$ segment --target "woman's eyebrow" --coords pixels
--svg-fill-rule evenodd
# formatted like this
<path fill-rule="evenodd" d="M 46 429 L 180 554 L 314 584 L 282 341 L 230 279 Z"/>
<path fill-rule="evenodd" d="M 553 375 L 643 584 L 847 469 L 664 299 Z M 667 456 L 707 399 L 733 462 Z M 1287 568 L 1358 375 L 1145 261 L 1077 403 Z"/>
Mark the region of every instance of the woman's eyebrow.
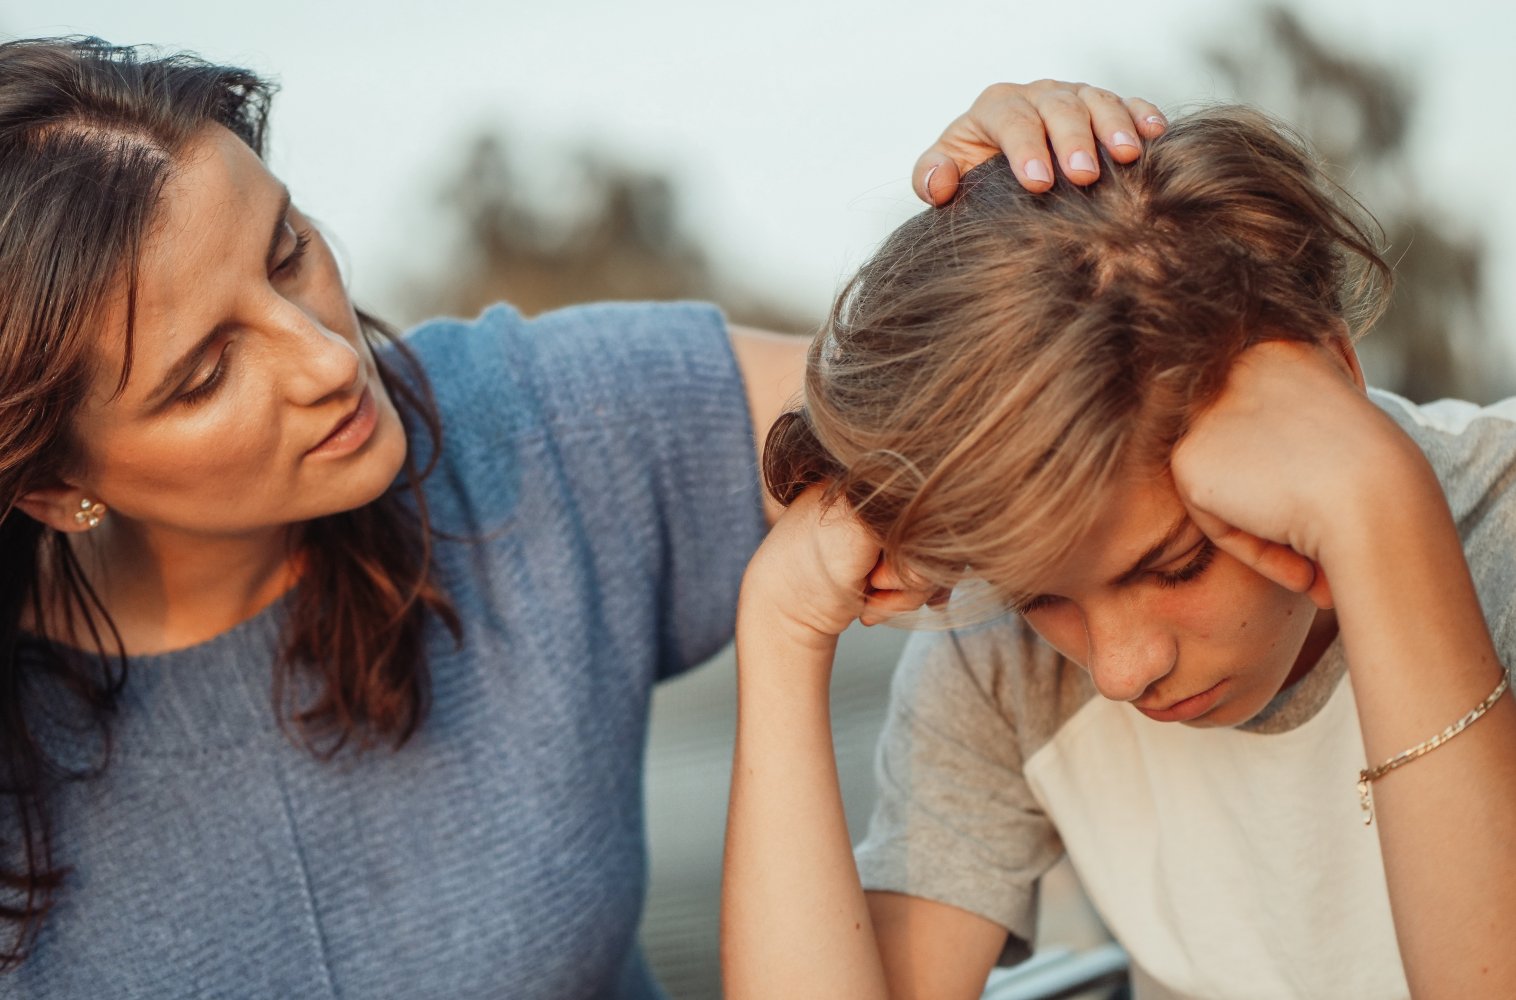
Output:
<path fill-rule="evenodd" d="M 210 344 L 225 332 L 226 324 L 219 325 L 204 335 L 171 366 L 147 398 L 147 406 L 151 408 L 157 405 L 194 369 L 200 357 Z"/>
<path fill-rule="evenodd" d="M 274 221 L 265 262 L 267 271 L 273 269 L 284 228 L 291 206 L 291 196 L 287 187 L 283 187 L 279 209 Z"/>
<path fill-rule="evenodd" d="M 147 404 L 150 408 L 156 405 L 192 371 L 200 356 L 209 345 L 224 332 L 226 324 L 220 324 L 204 335 L 172 365 L 147 397 Z M 265 260 L 265 270 L 273 269 L 291 204 L 291 196 L 287 187 L 283 187 L 278 210 L 274 220 Z"/>
<path fill-rule="evenodd" d="M 1187 512 L 1181 511 L 1179 516 L 1164 536 L 1142 554 L 1131 567 L 1111 582 L 1110 586 L 1119 586 L 1129 583 L 1155 563 L 1160 561 L 1169 548 L 1185 533 L 1191 522 Z"/>

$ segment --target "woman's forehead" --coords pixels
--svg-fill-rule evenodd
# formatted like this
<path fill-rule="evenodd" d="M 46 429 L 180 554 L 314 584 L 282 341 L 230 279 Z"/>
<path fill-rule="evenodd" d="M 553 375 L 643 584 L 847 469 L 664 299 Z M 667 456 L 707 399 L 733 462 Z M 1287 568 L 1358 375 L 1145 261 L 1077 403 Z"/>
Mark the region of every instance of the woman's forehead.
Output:
<path fill-rule="evenodd" d="M 179 267 L 219 262 L 218 251 L 237 248 L 262 215 L 269 213 L 284 196 L 284 188 L 249 147 L 223 126 L 210 126 L 179 155 L 164 185 L 144 252 L 141 271 L 172 271 Z"/>
<path fill-rule="evenodd" d="M 175 167 L 167 177 L 135 271 L 135 303 L 129 303 L 124 285 L 113 299 L 104 326 L 103 356 L 125 359 L 128 306 L 134 304 L 129 382 L 125 395 L 132 398 L 149 391 L 157 375 L 224 319 L 243 282 L 262 279 L 271 230 L 280 224 L 286 191 L 251 149 L 226 128 L 215 126 L 209 127 L 175 158 Z"/>

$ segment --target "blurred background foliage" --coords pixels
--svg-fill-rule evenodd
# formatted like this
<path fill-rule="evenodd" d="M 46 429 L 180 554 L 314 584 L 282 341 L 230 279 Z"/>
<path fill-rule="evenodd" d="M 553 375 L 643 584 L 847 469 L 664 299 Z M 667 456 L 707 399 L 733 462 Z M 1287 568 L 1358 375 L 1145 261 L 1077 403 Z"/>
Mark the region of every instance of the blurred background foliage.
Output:
<path fill-rule="evenodd" d="M 1508 351 L 1487 325 L 1485 244 L 1472 221 L 1452 218 L 1434 208 L 1413 172 L 1410 123 L 1416 110 L 1416 82 L 1406 71 L 1313 35 L 1290 9 L 1278 5 L 1254 9 L 1233 34 L 1206 47 L 1202 53 L 1236 98 L 1262 107 L 1294 126 L 1311 141 L 1334 178 L 1371 210 L 1383 228 L 1385 254 L 1395 267 L 1396 283 L 1390 309 L 1359 348 L 1371 383 L 1421 401 L 1450 396 L 1487 401 L 1516 391 Z M 405 277 L 402 310 L 410 320 L 441 313 L 471 315 L 494 301 L 510 301 L 529 314 L 577 302 L 611 299 L 707 299 L 720 303 L 733 321 L 788 332 L 812 331 L 827 305 L 818 301 L 812 315 L 799 315 L 779 296 L 718 273 L 709 251 L 691 234 L 676 188 L 667 175 L 621 162 L 610 150 L 588 145 L 557 154 L 553 169 L 556 196 L 546 200 L 524 181 L 511 135 L 482 128 L 455 154 L 436 202 L 454 234 L 439 266 Z"/>
<path fill-rule="evenodd" d="M 511 137 L 487 128 L 472 137 L 435 197 L 454 234 L 452 247 L 428 277 L 411 276 L 405 310 L 415 320 L 443 313 L 470 315 L 497 301 L 509 301 L 528 315 L 579 302 L 636 299 L 699 299 L 721 303 L 731 321 L 789 333 L 808 330 L 815 322 L 790 313 L 756 289 L 717 275 L 709 251 L 688 233 L 676 188 L 668 176 L 617 160 L 609 151 L 585 146 L 560 154 L 552 172 L 557 198 L 542 200 L 525 180 L 526 169 L 514 159 Z"/>
<path fill-rule="evenodd" d="M 1359 347 L 1370 383 L 1422 402 L 1447 396 L 1487 401 L 1513 392 L 1509 358 L 1487 323 L 1484 241 L 1471 223 L 1437 213 L 1413 176 L 1410 126 L 1416 109 L 1416 81 L 1403 69 L 1312 35 L 1288 7 L 1270 6 L 1257 11 L 1249 28 L 1209 48 L 1205 54 L 1240 99 L 1260 106 L 1295 126 L 1309 139 L 1335 179 L 1373 213 L 1384 230 L 1386 256 L 1395 268 L 1396 282 L 1389 310 Z"/>

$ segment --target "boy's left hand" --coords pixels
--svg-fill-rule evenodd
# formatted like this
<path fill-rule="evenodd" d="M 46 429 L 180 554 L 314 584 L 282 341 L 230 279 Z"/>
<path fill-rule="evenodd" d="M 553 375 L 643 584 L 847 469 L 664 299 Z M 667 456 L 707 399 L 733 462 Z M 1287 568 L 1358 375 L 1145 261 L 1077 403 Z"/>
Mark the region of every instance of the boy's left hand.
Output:
<path fill-rule="evenodd" d="M 1394 470 L 1425 462 L 1418 449 L 1367 397 L 1347 346 L 1314 346 L 1298 342 L 1268 341 L 1248 349 L 1233 366 L 1220 397 L 1199 415 L 1172 455 L 1172 473 L 1182 499 L 1198 526 L 1223 550 L 1282 586 L 1310 596 L 1320 607 L 1330 607 L 1331 542 L 1393 481 Z"/>

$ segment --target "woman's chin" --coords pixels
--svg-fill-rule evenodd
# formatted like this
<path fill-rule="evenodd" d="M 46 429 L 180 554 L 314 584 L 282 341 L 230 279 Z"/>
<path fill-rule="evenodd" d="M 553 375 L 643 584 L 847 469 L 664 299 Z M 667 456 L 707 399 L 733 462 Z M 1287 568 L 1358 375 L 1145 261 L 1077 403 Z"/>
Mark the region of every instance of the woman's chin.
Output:
<path fill-rule="evenodd" d="M 397 411 L 387 396 L 376 392 L 377 420 L 374 432 L 359 454 L 352 456 L 356 460 L 350 468 L 342 470 L 336 486 L 339 494 L 332 497 L 333 509 L 328 513 L 337 513 L 357 509 L 379 498 L 392 486 L 403 470 L 408 449 L 408 439 Z"/>

